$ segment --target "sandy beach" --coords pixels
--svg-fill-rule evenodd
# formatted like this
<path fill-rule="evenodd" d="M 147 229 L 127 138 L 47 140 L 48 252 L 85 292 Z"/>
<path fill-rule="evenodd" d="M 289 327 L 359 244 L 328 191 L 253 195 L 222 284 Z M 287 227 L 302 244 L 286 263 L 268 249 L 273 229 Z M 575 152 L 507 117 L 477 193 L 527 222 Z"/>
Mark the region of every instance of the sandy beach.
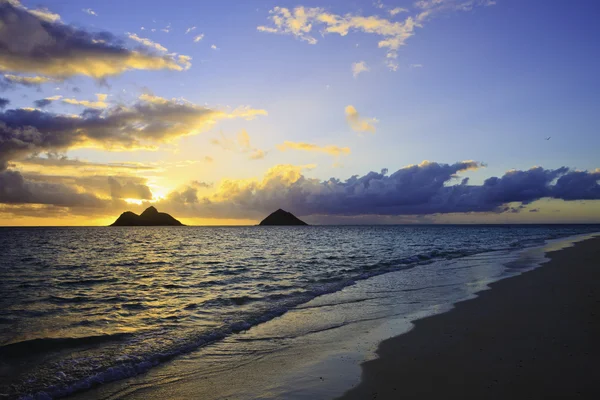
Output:
<path fill-rule="evenodd" d="M 362 380 L 360 384 L 345 394 L 341 399 L 454 398 L 485 399 L 600 398 L 600 368 L 598 364 L 600 349 L 598 342 L 600 335 L 600 238 L 596 237 L 559 251 L 548 253 L 550 261 L 538 269 L 492 284 L 492 290 L 481 292 L 477 298 L 459 303 L 452 311 L 416 321 L 413 329 L 406 334 L 381 342 L 377 352 L 379 358 L 363 364 Z"/>

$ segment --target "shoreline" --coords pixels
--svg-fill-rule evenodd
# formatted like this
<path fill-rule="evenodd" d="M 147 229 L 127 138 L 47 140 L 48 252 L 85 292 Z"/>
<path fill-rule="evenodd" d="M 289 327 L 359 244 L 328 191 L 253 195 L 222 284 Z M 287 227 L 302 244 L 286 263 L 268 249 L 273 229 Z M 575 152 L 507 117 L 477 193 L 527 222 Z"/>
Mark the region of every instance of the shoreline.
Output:
<path fill-rule="evenodd" d="M 378 345 L 378 358 L 362 363 L 361 383 L 348 391 L 339 399 L 396 398 L 540 398 L 559 397 L 600 398 L 600 370 L 596 365 L 600 350 L 597 340 L 600 334 L 600 291 L 595 283 L 600 281 L 600 237 L 594 237 L 563 249 L 545 254 L 551 260 L 530 271 L 492 283 L 489 290 L 478 292 L 475 298 L 456 303 L 452 310 L 414 321 L 414 328 L 407 333 L 385 340 Z"/>
<path fill-rule="evenodd" d="M 586 239 L 583 234 L 551 240 L 541 247 L 529 247 L 516 252 L 500 251 L 469 256 L 450 261 L 427 264 L 417 268 L 387 273 L 359 281 L 339 291 L 320 296 L 301 306 L 295 307 L 280 317 L 184 355 L 176 357 L 173 361 L 159 365 L 143 374 L 101 385 L 73 395 L 68 398 L 95 399 L 121 398 L 140 399 L 157 399 L 173 396 L 182 398 L 200 396 L 207 399 L 294 398 L 336 398 L 361 382 L 361 363 L 376 358 L 376 350 L 383 341 L 406 334 L 421 319 L 451 311 L 456 304 L 475 299 L 497 282 L 520 276 L 530 268 L 537 269 L 548 259 L 547 254 Z M 250 351 L 241 364 L 239 357 L 222 357 L 218 354 L 230 354 L 233 348 L 238 355 Z M 450 303 L 437 303 L 438 296 L 458 298 Z M 430 281 L 430 287 L 422 287 L 424 275 L 441 282 Z M 227 365 L 234 368 L 231 373 L 223 372 Z M 283 333 L 291 329 L 295 333 L 288 337 Z M 335 320 L 343 325 L 335 327 Z M 263 343 L 258 346 L 248 345 L 253 343 Z M 422 305 L 411 308 L 415 302 Z M 409 285 L 414 280 L 416 286 Z"/>

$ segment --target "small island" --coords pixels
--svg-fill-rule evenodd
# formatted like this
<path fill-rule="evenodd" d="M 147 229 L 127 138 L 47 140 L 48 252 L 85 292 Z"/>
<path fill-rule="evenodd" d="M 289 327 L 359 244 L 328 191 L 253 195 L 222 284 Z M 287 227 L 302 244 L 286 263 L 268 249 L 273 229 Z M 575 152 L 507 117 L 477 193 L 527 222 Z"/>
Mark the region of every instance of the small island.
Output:
<path fill-rule="evenodd" d="M 109 226 L 186 226 L 170 215 L 166 213 L 159 212 L 154 206 L 149 206 L 140 216 L 130 211 L 122 213 L 116 221 Z"/>
<path fill-rule="evenodd" d="M 259 225 L 264 226 L 304 226 L 308 224 L 303 221 L 299 219 L 291 213 L 283 210 L 279 209 L 272 213 L 261 221 Z"/>

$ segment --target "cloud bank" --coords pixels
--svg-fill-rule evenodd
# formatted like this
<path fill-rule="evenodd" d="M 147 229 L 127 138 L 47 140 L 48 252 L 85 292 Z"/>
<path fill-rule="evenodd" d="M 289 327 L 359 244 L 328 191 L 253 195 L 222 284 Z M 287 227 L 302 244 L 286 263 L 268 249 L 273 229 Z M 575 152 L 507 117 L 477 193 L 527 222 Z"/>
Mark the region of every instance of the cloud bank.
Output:
<path fill-rule="evenodd" d="M 362 216 L 420 216 L 462 213 L 520 213 L 528 203 L 542 199 L 558 199 L 566 201 L 600 200 L 600 169 L 593 171 L 579 171 L 564 167 L 556 169 L 532 168 L 528 170 L 512 170 L 499 177 L 490 177 L 480 185 L 470 185 L 468 179 L 459 176 L 466 171 L 482 168 L 484 164 L 474 161 L 464 161 L 451 164 L 424 161 L 420 164 L 403 167 L 390 174 L 386 170 L 353 176 L 343 181 L 334 177 L 323 181 L 305 176 L 305 172 L 315 166 L 278 165 L 269 169 L 261 179 L 223 180 L 217 185 L 194 181 L 168 194 L 164 199 L 154 203 L 160 208 L 184 218 L 260 218 L 278 208 L 288 209 L 299 216 L 357 217 Z M 34 209 L 21 207 L 28 204 L 68 208 L 69 212 L 88 215 L 119 214 L 127 204 L 122 199 L 150 200 L 152 196 L 145 178 L 123 175 L 88 175 L 74 177 L 7 170 L 0 173 L 0 201 L 4 214 L 9 206 L 14 214 L 33 213 Z M 53 165 L 59 163 L 81 163 L 76 160 L 42 159 L 33 158 L 31 162 Z M 98 166 L 105 174 L 120 166 Z"/>
<path fill-rule="evenodd" d="M 130 149 L 140 147 L 148 148 L 153 145 L 170 141 L 182 136 L 197 134 L 211 127 L 220 120 L 238 118 L 249 119 L 266 114 L 265 110 L 242 107 L 229 111 L 211 109 L 182 100 L 170 99 L 144 94 L 132 105 L 120 105 L 103 109 L 85 109 L 78 115 L 56 114 L 33 109 L 17 109 L 0 112 L 0 171 L 7 168 L 8 162 L 43 152 L 59 152 L 76 147 L 98 147 L 108 149 Z"/>
<path fill-rule="evenodd" d="M 543 198 L 569 200 L 600 200 L 600 169 L 593 171 L 575 171 L 565 167 L 552 170 L 537 167 L 524 171 L 509 171 L 501 177 L 491 177 L 481 185 L 470 185 L 467 179 L 459 179 L 460 173 L 481 168 L 484 164 L 473 161 L 465 161 L 449 164 L 424 161 L 420 164 L 404 167 L 391 174 L 385 169 L 380 172 L 370 172 L 362 176 L 354 176 L 344 181 L 334 178 L 324 181 L 305 177 L 303 171 L 306 167 L 279 165 L 269 170 L 262 180 L 224 180 L 214 193 L 203 197 L 189 193 L 186 197 L 194 201 L 179 201 L 176 207 L 167 200 L 160 206 L 187 216 L 232 218 L 259 217 L 278 208 L 285 208 L 300 216 L 317 215 L 349 216 L 372 215 L 390 216 L 407 215 L 426 215 L 452 213 L 510 212 L 509 202 L 524 205 Z"/>

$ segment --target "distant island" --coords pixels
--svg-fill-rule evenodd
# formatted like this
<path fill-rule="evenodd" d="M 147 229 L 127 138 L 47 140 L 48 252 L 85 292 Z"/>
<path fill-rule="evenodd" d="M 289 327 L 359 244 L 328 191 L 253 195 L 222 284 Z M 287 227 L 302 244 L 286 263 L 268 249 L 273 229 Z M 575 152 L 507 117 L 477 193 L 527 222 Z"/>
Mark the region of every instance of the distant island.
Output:
<path fill-rule="evenodd" d="M 140 216 L 130 211 L 122 213 L 116 221 L 109 226 L 185 226 L 181 222 L 166 213 L 159 212 L 154 206 L 149 206 Z"/>
<path fill-rule="evenodd" d="M 299 219 L 291 213 L 283 210 L 279 209 L 272 213 L 261 221 L 259 225 L 264 226 L 273 226 L 280 225 L 278 226 L 301 225 L 309 225 L 303 221 Z"/>

